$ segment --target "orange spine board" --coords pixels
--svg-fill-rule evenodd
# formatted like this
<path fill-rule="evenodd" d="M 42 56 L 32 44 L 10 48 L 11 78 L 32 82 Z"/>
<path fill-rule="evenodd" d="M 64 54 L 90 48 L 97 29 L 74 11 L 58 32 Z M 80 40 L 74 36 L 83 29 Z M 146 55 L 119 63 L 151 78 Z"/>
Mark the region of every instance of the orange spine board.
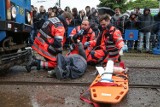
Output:
<path fill-rule="evenodd" d="M 128 92 L 129 90 L 128 79 L 125 79 L 121 77 L 116 76 L 112 76 L 113 81 L 115 82 L 112 82 L 116 84 L 116 86 L 92 86 L 97 83 L 101 80 L 101 77 L 98 75 L 94 81 L 92 83 L 90 87 L 91 97 L 94 102 L 105 103 L 109 103 L 114 104 L 119 103 L 122 99 Z M 122 75 L 128 78 L 129 77 L 125 74 L 120 74 Z"/>

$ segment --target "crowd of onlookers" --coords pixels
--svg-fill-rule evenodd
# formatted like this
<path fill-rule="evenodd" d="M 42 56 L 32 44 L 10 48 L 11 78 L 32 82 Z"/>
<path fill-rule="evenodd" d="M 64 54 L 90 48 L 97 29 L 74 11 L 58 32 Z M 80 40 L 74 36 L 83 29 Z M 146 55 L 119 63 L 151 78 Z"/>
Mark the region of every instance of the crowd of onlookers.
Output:
<path fill-rule="evenodd" d="M 139 52 L 142 52 L 143 49 L 145 49 L 145 52 L 149 52 L 152 48 L 156 46 L 157 40 L 160 40 L 160 11 L 157 15 L 153 16 L 151 15 L 150 10 L 149 8 L 145 8 L 143 12 L 144 13 L 140 13 L 140 8 L 134 8 L 136 9 L 132 12 L 128 14 L 122 14 L 120 8 L 116 8 L 114 9 L 115 13 L 111 18 L 111 23 L 124 34 L 125 33 L 125 29 L 131 29 L 138 30 L 139 32 L 138 40 L 135 41 L 131 40 L 126 42 L 130 50 L 131 49 L 135 49 Z M 47 12 L 44 7 L 45 6 L 40 6 L 39 9 L 39 11 L 37 7 L 31 6 L 32 7 L 33 27 L 33 33 L 32 31 L 30 42 L 32 43 L 37 33 L 38 29 L 40 29 L 45 20 L 46 20 L 49 18 L 55 17 L 61 15 L 64 11 L 71 12 L 73 16 L 73 19 L 70 25 L 72 27 L 80 25 L 84 18 L 87 18 L 90 22 L 91 27 L 97 36 L 98 35 L 100 30 L 99 23 L 98 17 L 99 18 L 98 10 L 95 8 L 91 8 L 90 6 L 86 6 L 84 10 L 77 11 L 79 10 L 76 8 L 69 9 L 71 8 L 67 6 L 64 10 L 58 7 L 48 8 Z"/>

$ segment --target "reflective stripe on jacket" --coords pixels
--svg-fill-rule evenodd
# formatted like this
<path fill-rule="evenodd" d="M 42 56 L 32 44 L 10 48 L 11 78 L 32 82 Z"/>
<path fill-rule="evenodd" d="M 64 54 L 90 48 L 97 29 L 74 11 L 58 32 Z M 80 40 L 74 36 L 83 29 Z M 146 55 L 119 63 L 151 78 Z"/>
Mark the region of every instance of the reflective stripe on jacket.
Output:
<path fill-rule="evenodd" d="M 34 43 L 32 47 L 35 50 L 40 54 L 46 58 L 51 60 L 54 61 L 55 61 L 55 55 L 62 52 L 63 48 L 63 39 L 65 31 L 65 29 L 61 21 L 56 17 L 48 19 L 45 23 L 44 23 L 42 27 L 39 31 L 36 38 L 35 37 Z"/>
<path fill-rule="evenodd" d="M 94 41 L 90 41 L 90 45 L 98 48 L 95 49 L 101 49 L 105 51 L 106 51 L 106 54 L 107 52 L 109 57 L 113 57 L 119 55 L 119 50 L 123 47 L 124 43 L 121 32 L 118 30 L 113 26 L 111 26 L 108 31 L 108 29 L 103 30 L 95 42 L 95 39 Z"/>
<path fill-rule="evenodd" d="M 109 52 L 109 58 L 114 57 L 115 57 L 119 56 L 119 52 L 122 47 L 123 47 L 124 43 L 121 32 L 115 28 L 116 27 L 111 26 L 108 33 L 104 33 L 106 34 L 105 43 L 106 47 L 106 51 Z"/>

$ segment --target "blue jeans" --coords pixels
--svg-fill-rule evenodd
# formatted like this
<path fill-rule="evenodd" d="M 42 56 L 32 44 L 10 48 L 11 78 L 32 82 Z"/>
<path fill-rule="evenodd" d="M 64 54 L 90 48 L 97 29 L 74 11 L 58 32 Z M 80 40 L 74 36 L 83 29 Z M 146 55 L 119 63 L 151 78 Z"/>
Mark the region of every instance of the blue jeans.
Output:
<path fill-rule="evenodd" d="M 158 33 L 158 39 L 157 37 L 158 41 L 158 48 L 160 48 L 160 30 Z"/>
<path fill-rule="evenodd" d="M 160 43 L 160 30 L 158 33 L 158 40 Z"/>
<path fill-rule="evenodd" d="M 132 40 L 128 40 L 127 43 L 128 48 L 130 49 L 134 48 L 134 41 Z"/>
<path fill-rule="evenodd" d="M 144 32 L 139 32 L 139 41 L 138 50 L 142 50 L 143 48 L 144 41 L 142 40 L 144 40 L 144 36 L 145 36 L 146 44 L 145 43 L 146 47 L 146 51 L 149 51 L 150 49 L 150 40 L 151 32 L 143 33 Z"/>

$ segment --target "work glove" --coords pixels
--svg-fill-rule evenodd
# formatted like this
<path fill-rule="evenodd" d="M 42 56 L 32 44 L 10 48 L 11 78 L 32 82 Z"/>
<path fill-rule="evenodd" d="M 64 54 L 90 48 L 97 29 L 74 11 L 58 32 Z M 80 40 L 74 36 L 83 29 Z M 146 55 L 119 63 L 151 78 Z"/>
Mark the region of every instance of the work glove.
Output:
<path fill-rule="evenodd" d="M 77 35 L 81 36 L 82 34 L 83 36 L 84 30 L 82 29 L 78 31 Z"/>
<path fill-rule="evenodd" d="M 77 41 L 78 37 L 82 36 L 84 31 L 82 28 L 79 32 L 78 30 L 78 33 L 73 36 L 72 38 L 75 43 L 77 43 Z"/>
<path fill-rule="evenodd" d="M 85 42 L 84 45 L 85 48 L 89 46 L 91 44 L 89 42 Z"/>

